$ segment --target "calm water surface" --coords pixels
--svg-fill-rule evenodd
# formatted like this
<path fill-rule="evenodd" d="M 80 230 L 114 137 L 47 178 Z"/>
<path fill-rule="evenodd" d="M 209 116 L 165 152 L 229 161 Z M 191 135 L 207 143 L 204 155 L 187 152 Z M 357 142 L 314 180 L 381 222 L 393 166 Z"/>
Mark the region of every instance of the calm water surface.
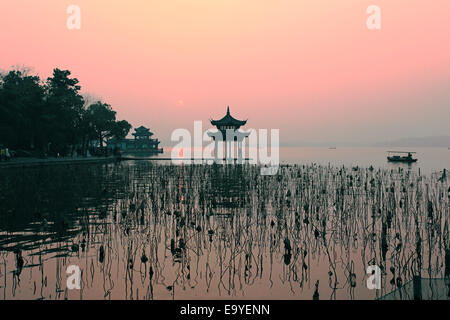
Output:
<path fill-rule="evenodd" d="M 446 148 L 412 148 L 390 147 L 338 147 L 334 149 L 326 147 L 280 147 L 279 154 L 281 164 L 298 164 L 302 165 L 315 164 L 339 166 L 358 166 L 366 168 L 372 166 L 376 168 L 383 168 L 388 170 L 400 167 L 410 171 L 420 172 L 424 174 L 429 174 L 441 171 L 444 169 L 450 170 L 450 149 Z M 408 151 L 416 152 L 413 157 L 418 158 L 418 162 L 410 164 L 393 163 L 387 162 L 387 151 Z M 171 148 L 165 148 L 162 157 L 171 157 Z M 245 156 L 250 157 L 247 149 Z M 185 156 L 189 156 L 186 152 Z M 213 153 L 210 157 L 214 157 Z"/>
<path fill-rule="evenodd" d="M 413 274 L 420 272 L 423 277 L 443 278 L 447 266 L 444 256 L 449 255 L 449 177 L 440 172 L 445 166 L 444 161 L 433 170 L 432 160 L 423 160 L 430 168 L 420 174 L 412 167 L 386 167 L 385 162 L 371 170 L 362 163 L 378 152 L 359 157 L 359 163 L 328 165 L 332 156 L 322 162 L 313 159 L 318 154 L 307 154 L 298 162 L 317 163 L 282 167 L 277 176 L 261 176 L 256 166 L 176 166 L 142 162 L 101 165 L 59 165 L 50 167 L 0 170 L 0 299 L 311 299 L 315 293 L 322 299 L 374 299 L 392 291 L 411 279 Z M 366 267 L 373 264 L 379 265 L 383 269 L 381 290 L 367 290 Z M 69 265 L 78 265 L 82 271 L 82 290 L 66 290 L 66 270 Z M 323 153 L 347 153 L 350 151 L 321 149 Z"/>
<path fill-rule="evenodd" d="M 399 167 L 418 172 L 420 168 L 421 173 L 428 174 L 446 169 L 450 171 L 450 150 L 447 148 L 410 148 L 388 147 L 352 147 L 339 147 L 335 149 L 316 147 L 301 148 L 297 147 L 284 147 L 280 148 L 280 161 L 286 164 L 290 163 L 307 164 L 315 163 L 325 165 L 331 164 L 335 166 L 357 166 L 368 167 L 372 166 L 376 168 L 395 169 Z M 396 151 L 411 151 L 415 152 L 414 157 L 418 159 L 418 162 L 411 164 L 403 164 L 387 162 L 387 151 L 391 150 Z"/>

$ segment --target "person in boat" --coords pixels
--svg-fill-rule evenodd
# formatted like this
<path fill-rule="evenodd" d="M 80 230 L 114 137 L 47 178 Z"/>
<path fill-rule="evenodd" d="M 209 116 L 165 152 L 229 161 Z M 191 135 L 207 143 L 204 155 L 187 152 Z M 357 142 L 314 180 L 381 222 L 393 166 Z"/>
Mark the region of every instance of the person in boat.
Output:
<path fill-rule="evenodd" d="M 409 151 L 407 158 L 410 160 L 412 160 L 412 155 Z"/>

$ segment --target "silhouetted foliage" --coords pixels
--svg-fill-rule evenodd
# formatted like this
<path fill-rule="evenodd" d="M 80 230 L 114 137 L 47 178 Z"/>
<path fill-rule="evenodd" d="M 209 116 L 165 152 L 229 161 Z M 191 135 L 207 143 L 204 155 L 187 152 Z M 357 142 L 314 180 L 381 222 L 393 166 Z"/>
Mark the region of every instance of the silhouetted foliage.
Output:
<path fill-rule="evenodd" d="M 95 140 L 102 147 L 106 138 L 125 138 L 132 126 L 125 120 L 117 121 L 115 111 L 107 104 L 101 101 L 88 105 L 80 92 L 80 87 L 78 78 L 71 78 L 70 70 L 62 70 L 55 68 L 53 74 L 45 82 L 35 75 L 29 75 L 27 70 L 12 70 L 0 76 L 0 143 L 14 149 L 36 151 L 43 154 L 66 154 L 74 150 L 85 153 L 91 141 Z"/>
<path fill-rule="evenodd" d="M 39 146 L 44 138 L 43 133 L 40 128 L 45 118 L 45 87 L 37 76 L 30 76 L 22 71 L 13 70 L 0 78 L 0 143 L 4 143 L 13 147 L 18 147 L 29 146 L 27 147 Z"/>

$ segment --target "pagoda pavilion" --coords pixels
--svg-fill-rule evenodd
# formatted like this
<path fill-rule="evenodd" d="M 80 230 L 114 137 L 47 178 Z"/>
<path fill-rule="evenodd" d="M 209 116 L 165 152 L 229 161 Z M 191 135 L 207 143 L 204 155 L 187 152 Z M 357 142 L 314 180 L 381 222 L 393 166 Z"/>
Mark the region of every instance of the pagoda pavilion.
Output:
<path fill-rule="evenodd" d="M 242 161 L 242 145 L 244 138 L 249 136 L 250 132 L 245 132 L 239 131 L 239 128 L 243 126 L 247 123 L 247 120 L 239 120 L 231 116 L 229 107 L 228 105 L 226 115 L 219 120 L 210 120 L 211 124 L 219 130 L 216 132 L 208 132 L 208 135 L 213 138 L 215 142 L 215 146 L 214 150 L 215 154 L 215 159 L 218 159 L 219 142 L 222 141 L 225 147 L 225 157 L 228 161 L 232 158 L 232 154 L 233 150 L 234 142 L 237 142 L 238 155 L 238 159 Z"/>
<path fill-rule="evenodd" d="M 163 152 L 163 149 L 158 147 L 161 142 L 157 139 L 152 138 L 153 134 L 149 129 L 143 126 L 139 126 L 141 127 L 136 128 L 134 133 L 132 133 L 135 139 L 131 139 L 109 140 L 107 143 L 108 148 L 113 149 L 120 149 L 123 154 L 130 154 L 149 155 L 161 153 Z"/>

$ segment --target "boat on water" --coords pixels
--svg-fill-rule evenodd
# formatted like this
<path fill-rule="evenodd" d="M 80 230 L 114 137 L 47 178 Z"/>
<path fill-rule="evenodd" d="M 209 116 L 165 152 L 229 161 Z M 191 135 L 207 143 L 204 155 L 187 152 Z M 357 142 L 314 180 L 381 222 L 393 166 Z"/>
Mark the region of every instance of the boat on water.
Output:
<path fill-rule="evenodd" d="M 411 156 L 417 152 L 399 151 L 388 151 L 388 153 L 387 160 L 390 162 L 395 162 L 412 163 L 417 162 L 418 159 Z"/>

